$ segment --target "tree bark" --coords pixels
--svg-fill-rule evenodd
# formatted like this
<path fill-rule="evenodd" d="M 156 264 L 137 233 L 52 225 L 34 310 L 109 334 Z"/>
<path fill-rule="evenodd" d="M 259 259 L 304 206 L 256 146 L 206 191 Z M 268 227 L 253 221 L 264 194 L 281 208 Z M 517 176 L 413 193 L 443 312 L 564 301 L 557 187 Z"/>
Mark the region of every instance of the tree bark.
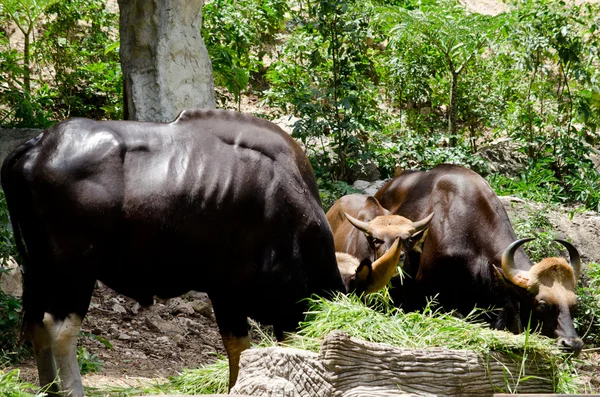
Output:
<path fill-rule="evenodd" d="M 552 371 L 548 366 L 538 360 L 530 353 L 527 362 L 516 361 L 503 354 L 494 352 L 484 355 L 473 352 L 440 348 L 420 349 L 397 348 L 386 344 L 369 342 L 355 338 L 341 332 L 334 332 L 326 337 L 318 354 L 290 348 L 275 347 L 247 350 L 242 353 L 238 381 L 231 392 L 259 396 L 282 396 L 286 397 L 307 396 L 340 397 L 371 396 L 375 397 L 396 396 L 492 396 L 494 392 L 509 391 L 545 393 L 553 393 Z"/>
<path fill-rule="evenodd" d="M 27 94 L 28 100 L 31 93 L 31 76 L 30 53 L 30 36 L 32 29 L 30 28 L 27 33 L 23 32 L 24 34 L 24 53 L 23 57 L 24 85 L 24 90 Z"/>
<path fill-rule="evenodd" d="M 458 73 L 452 70 L 451 75 L 451 83 L 449 104 L 448 113 L 448 130 L 450 146 L 456 146 L 456 111 L 456 102 Z"/>
<path fill-rule="evenodd" d="M 215 108 L 214 83 L 211 63 L 201 33 L 203 0 L 118 0 L 120 11 L 120 31 L 121 41 L 120 52 L 124 86 L 124 119 L 147 121 L 166 121 L 173 120 L 179 112 L 187 108 Z"/>

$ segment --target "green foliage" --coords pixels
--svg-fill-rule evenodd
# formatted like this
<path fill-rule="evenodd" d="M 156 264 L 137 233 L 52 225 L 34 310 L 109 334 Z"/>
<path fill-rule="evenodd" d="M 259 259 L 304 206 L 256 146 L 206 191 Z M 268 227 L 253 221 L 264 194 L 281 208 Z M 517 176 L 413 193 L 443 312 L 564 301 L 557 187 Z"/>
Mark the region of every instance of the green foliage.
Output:
<path fill-rule="evenodd" d="M 437 105 L 447 105 L 448 133 L 453 143 L 457 127 L 455 121 L 460 92 L 467 96 L 472 93 L 460 87 L 461 77 L 484 51 L 498 27 L 494 22 L 494 18 L 475 13 L 468 13 L 464 7 L 453 0 L 440 0 L 430 4 L 424 3 L 419 8 L 410 10 L 399 7 L 387 7 L 379 13 L 381 22 L 386 25 L 390 39 L 389 50 L 390 64 L 389 76 L 394 85 L 401 88 L 397 93 L 400 101 L 410 100 L 414 103 L 432 103 L 437 100 Z"/>
<path fill-rule="evenodd" d="M 348 295 L 339 294 L 333 301 L 317 297 L 310 300 L 311 306 L 306 319 L 301 325 L 298 338 L 305 339 L 305 347 L 318 352 L 320 340 L 326 335 L 335 330 L 340 330 L 348 333 L 352 336 L 378 343 L 386 343 L 394 346 L 411 348 L 445 347 L 450 349 L 469 350 L 484 353 L 494 350 L 512 353 L 524 349 L 525 337 L 529 338 L 529 349 L 538 350 L 543 357 L 549 357 L 557 352 L 553 340 L 537 335 L 516 335 L 502 331 L 492 330 L 488 325 L 474 320 L 477 316 L 475 311 L 465 319 L 435 310 L 433 303 L 422 312 L 412 312 L 406 313 L 395 307 L 383 294 L 375 293 L 362 298 L 352 294 Z M 312 339 L 314 344 L 308 344 Z M 366 299 L 366 303 L 361 300 Z"/>
<path fill-rule="evenodd" d="M 0 365 L 10 363 L 18 362 L 28 351 L 26 347 L 20 344 L 21 305 L 20 299 L 6 294 L 0 290 Z M 4 271 L 0 266 L 0 279 L 3 275 Z"/>
<path fill-rule="evenodd" d="M 328 211 L 331 206 L 342 196 L 349 194 L 356 193 L 362 193 L 345 182 L 341 181 L 335 181 L 324 176 L 316 179 L 319 187 L 321 201 L 325 211 Z"/>
<path fill-rule="evenodd" d="M 0 69 L 0 125 L 18 127 L 26 127 L 31 126 L 46 127 L 50 125 L 49 121 L 51 114 L 48 108 L 51 103 L 52 94 L 47 85 L 41 86 L 33 92 L 26 90 L 24 80 L 25 70 L 22 64 L 23 58 L 19 52 L 9 46 L 9 42 L 4 33 L 0 31 L 0 63 L 2 66 Z"/>
<path fill-rule="evenodd" d="M 596 27 L 598 23 L 598 9 L 596 5 L 578 5 L 555 1 L 525 1 L 514 2 L 514 9 L 507 21 L 503 31 L 506 42 L 498 50 L 496 59 L 502 71 L 495 76 L 502 82 L 512 81 L 502 95 L 507 99 L 501 124 L 516 141 L 521 141 L 530 160 L 530 169 L 533 174 L 544 179 L 544 187 L 552 201 L 576 201 L 584 203 L 588 208 L 597 209 L 600 202 L 597 186 L 600 176 L 593 168 L 589 159 L 590 146 L 586 141 L 597 127 L 590 116 L 590 110 L 597 105 L 598 77 L 597 67 L 593 65 L 598 56 L 600 41 Z"/>
<path fill-rule="evenodd" d="M 600 183 L 600 174 L 592 166 L 588 164 L 589 160 L 585 158 L 576 159 L 572 157 L 566 157 L 567 161 L 571 159 L 582 167 L 573 169 L 564 174 L 556 173 L 556 162 L 553 156 L 543 158 L 539 158 L 536 162 L 532 162 L 527 170 L 512 178 L 496 174 L 491 174 L 486 177 L 490 184 L 499 195 L 513 195 L 539 202 L 546 203 L 562 204 L 576 202 L 584 204 L 586 208 L 598 211 L 600 207 L 600 192 L 597 188 Z"/>
<path fill-rule="evenodd" d="M 367 3 L 355 1 L 323 1 L 315 4 L 308 14 L 300 13 L 295 16 L 295 24 L 289 38 L 282 47 L 278 49 L 279 55 L 269 69 L 266 76 L 271 88 L 265 93 L 270 103 L 292 113 L 301 119 L 294 126 L 293 136 L 301 140 L 311 153 L 315 146 L 322 146 L 326 140 L 330 150 L 314 157 L 317 167 L 330 169 L 334 180 L 349 180 L 352 163 L 362 163 L 370 157 L 366 146 L 370 134 L 380 128 L 383 117 L 378 109 L 377 68 L 373 60 L 378 49 L 370 22 L 375 10 Z"/>
<path fill-rule="evenodd" d="M 103 367 L 103 363 L 101 359 L 94 353 L 90 353 L 86 348 L 82 346 L 78 346 L 77 351 L 77 357 L 79 369 L 82 375 L 90 373 L 96 373 L 100 371 Z"/>
<path fill-rule="evenodd" d="M 21 304 L 20 299 L 7 295 L 0 290 L 0 365 L 4 362 L 16 362 L 29 350 L 19 343 L 19 338 L 21 314 Z M 7 264 L 9 257 L 16 257 L 16 247 L 10 226 L 8 212 L 4 192 L 0 190 L 0 280 L 5 272 L 3 266 Z"/>
<path fill-rule="evenodd" d="M 600 74 L 596 65 L 600 48 L 598 6 L 593 4 L 575 5 L 552 0 L 522 1 L 511 3 L 507 12 L 494 17 L 470 13 L 453 0 L 432 0 L 424 2 L 397 2 L 393 6 L 384 2 L 320 1 L 293 13 L 285 43 L 277 47 L 276 57 L 266 74 L 270 87 L 265 93 L 270 103 L 300 118 L 294 129 L 294 136 L 303 142 L 316 168 L 332 175 L 333 180 L 352 180 L 351 168 L 369 161 L 375 163 L 384 176 L 390 176 L 394 168 L 426 168 L 441 162 L 464 164 L 480 172 L 487 173 L 484 165 L 473 156 L 479 145 L 496 136 L 510 136 L 522 144 L 531 161 L 528 169 L 516 179 L 490 176 L 492 183 L 501 189 L 550 202 L 579 202 L 592 209 L 598 209 L 600 194 L 595 187 L 600 183 L 600 175 L 590 164 L 591 147 L 598 139 L 594 134 L 597 128 L 600 102 Z"/>
<path fill-rule="evenodd" d="M 191 370 L 184 370 L 182 374 L 170 378 L 168 389 L 171 394 L 174 389 L 177 393 L 186 394 L 225 394 L 228 390 L 228 380 L 229 370 L 227 358 L 221 357 L 213 364 L 200 367 L 202 368 Z"/>
<path fill-rule="evenodd" d="M 203 19 L 202 34 L 212 62 L 214 78 L 217 86 L 224 87 L 233 94 L 239 108 L 241 93 L 246 90 L 251 79 L 260 80 L 265 71 L 264 57 L 268 52 L 268 48 L 274 44 L 275 36 L 283 27 L 283 19 L 288 9 L 288 3 L 283 0 L 212 0 L 205 3 L 203 10 Z"/>
<path fill-rule="evenodd" d="M 578 333 L 586 343 L 592 344 L 594 346 L 600 346 L 600 264 L 592 262 L 585 266 L 582 272 L 577 293 L 579 302 L 579 306 L 574 318 L 575 327 Z"/>
<path fill-rule="evenodd" d="M 122 79 L 118 53 L 119 47 L 118 14 L 108 11 L 105 0 L 74 0 L 66 2 L 59 2 L 48 9 L 49 20 L 43 25 L 43 34 L 37 41 L 38 56 L 52 69 L 51 82 L 56 91 L 53 100 L 53 111 L 57 118 L 61 119 L 69 117 L 88 117 L 96 119 L 117 119 L 122 117 Z"/>
<path fill-rule="evenodd" d="M 102 360 L 94 353 L 90 353 L 86 348 L 82 346 L 78 346 L 77 351 L 77 356 L 79 368 L 82 375 L 88 373 L 96 373 L 102 370 L 103 364 Z M 109 349 L 112 349 L 113 347 L 109 340 L 100 336 L 87 332 L 80 331 L 79 336 L 87 338 L 91 340 L 97 341 L 102 344 Z"/>
<path fill-rule="evenodd" d="M 0 370 L 0 390 L 2 396 L 11 397 L 41 397 L 46 395 L 42 390 L 35 394 L 30 393 L 31 390 L 37 390 L 37 386 L 27 382 L 22 381 L 20 378 L 20 372 L 17 368 L 13 370 L 5 373 L 4 371 Z"/>
<path fill-rule="evenodd" d="M 0 19 L 0 24 L 6 24 L 9 20 L 14 21 L 25 36 L 25 49 L 21 52 L 12 48 L 4 36 L 0 36 L 0 58 L 3 64 L 0 75 L 0 122 L 7 127 L 46 127 L 52 124 L 52 120 L 76 116 L 83 116 L 100 119 L 105 118 L 121 118 L 122 88 L 118 49 L 118 14 L 108 11 L 105 0 L 74 0 L 70 2 L 18 0 L 4 1 Z M 33 41 L 34 28 L 38 31 Z"/>
<path fill-rule="evenodd" d="M 520 96 L 520 115 L 526 129 L 520 133 L 524 133 L 528 142 L 533 145 L 538 138 L 542 140 L 549 136 L 556 138 L 557 134 L 573 134 L 572 124 L 576 117 L 575 95 L 581 88 L 588 87 L 596 73 L 586 64 L 598 54 L 599 38 L 593 29 L 588 29 L 588 21 L 596 16 L 592 14 L 592 7 L 587 7 L 588 14 L 584 10 L 587 6 L 569 5 L 559 1 L 539 1 L 523 0 L 515 3 L 514 19 L 507 22 L 516 24 L 505 31 L 509 46 L 505 49 L 510 52 L 512 66 L 517 68 L 521 73 L 527 92 Z M 533 157 L 545 154 L 535 152 L 535 147 L 530 147 L 529 154 Z M 557 127 L 555 131 L 543 131 L 546 126 Z"/>
<path fill-rule="evenodd" d="M 4 0 L 0 9 L 0 17 L 5 18 L 15 24 L 17 28 L 23 35 L 23 74 L 22 78 L 24 91 L 27 94 L 31 94 L 31 56 L 31 37 L 37 22 L 42 16 L 47 9 L 59 0 Z"/>
<path fill-rule="evenodd" d="M 548 257 L 559 256 L 558 248 L 563 247 L 557 243 L 553 242 L 556 237 L 552 225 L 546 216 L 547 210 L 543 209 L 540 210 L 534 210 L 528 213 L 526 217 L 514 219 L 511 220 L 516 234 L 518 238 L 536 238 L 522 246 L 529 257 L 534 263 Z"/>
<path fill-rule="evenodd" d="M 438 133 L 427 136 L 419 135 L 409 131 L 400 131 L 389 134 L 389 144 L 380 146 L 373 150 L 376 152 L 382 168 L 389 169 L 392 164 L 388 163 L 384 168 L 381 161 L 387 159 L 394 159 L 393 166 L 402 169 L 429 169 L 439 164 L 444 163 L 457 164 L 465 166 L 481 173 L 487 173 L 487 168 L 484 161 L 479 157 L 473 156 L 471 147 L 469 143 L 461 140 L 456 142 L 454 146 L 449 146 L 446 136 Z M 388 170 L 387 175 L 392 170 Z"/>
<path fill-rule="evenodd" d="M 4 191 L 0 188 L 0 266 L 7 264 L 8 260 L 11 256 L 17 259 L 18 254 L 10 222 L 7 204 L 5 198 Z"/>

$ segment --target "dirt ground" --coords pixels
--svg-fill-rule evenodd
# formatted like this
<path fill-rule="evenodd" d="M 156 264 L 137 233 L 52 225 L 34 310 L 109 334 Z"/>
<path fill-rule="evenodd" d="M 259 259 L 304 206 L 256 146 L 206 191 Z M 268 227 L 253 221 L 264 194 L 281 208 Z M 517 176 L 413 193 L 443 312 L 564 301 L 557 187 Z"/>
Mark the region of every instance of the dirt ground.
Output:
<path fill-rule="evenodd" d="M 99 283 L 94 292 L 89 312 L 82 326 L 82 331 L 91 336 L 79 338 L 79 342 L 89 353 L 97 355 L 102 364 L 102 369 L 96 374 L 84 375 L 84 385 L 96 387 L 111 386 L 134 386 L 147 381 L 164 381 L 167 376 L 175 375 L 184 368 L 195 368 L 214 361 L 218 355 L 226 356 L 219 334 L 210 301 L 205 294 L 193 292 L 177 298 L 142 309 L 135 301 L 117 294 L 109 288 Z M 20 365 L 22 379 L 37 383 L 37 375 L 34 362 L 30 359 Z M 108 341 L 113 348 L 106 347 L 101 341 Z"/>

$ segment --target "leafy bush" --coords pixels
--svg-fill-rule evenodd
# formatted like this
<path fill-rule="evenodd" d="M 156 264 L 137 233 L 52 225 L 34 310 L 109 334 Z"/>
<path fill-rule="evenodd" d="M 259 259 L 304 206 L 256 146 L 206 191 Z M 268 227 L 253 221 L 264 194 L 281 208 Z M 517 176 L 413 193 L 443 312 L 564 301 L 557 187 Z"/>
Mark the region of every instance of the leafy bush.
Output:
<path fill-rule="evenodd" d="M 4 33 L 0 31 L 0 64 L 2 64 L 2 68 L 0 68 L 0 125 L 15 127 L 28 127 L 32 126 L 45 127 L 50 125 L 51 112 L 47 109 L 52 102 L 52 95 L 46 85 L 40 87 L 32 93 L 25 90 L 23 79 L 25 72 L 22 65 L 22 57 L 20 53 L 10 47 L 9 42 Z"/>
<path fill-rule="evenodd" d="M 493 176 L 491 182 L 500 189 L 553 202 L 579 202 L 591 209 L 599 209 L 600 194 L 596 188 L 600 177 L 590 164 L 589 156 L 598 120 L 593 110 L 600 106 L 599 74 L 595 64 L 600 46 L 598 5 L 574 6 L 552 0 L 534 1 L 525 0 L 512 3 L 507 12 L 495 17 L 482 16 L 467 12 L 456 1 L 434 0 L 423 3 L 407 1 L 381 7 L 382 2 L 320 1 L 308 10 L 301 8 L 288 24 L 289 33 L 284 44 L 278 47 L 276 59 L 267 72 L 270 88 L 265 92 L 269 102 L 301 118 L 294 128 L 294 136 L 303 141 L 318 168 L 327 169 L 334 180 L 350 180 L 349 170 L 356 163 L 375 162 L 384 176 L 390 176 L 395 168 L 428 168 L 440 162 L 463 164 L 485 174 L 485 165 L 473 156 L 478 146 L 493 137 L 509 135 L 523 144 L 531 160 L 529 168 L 516 180 Z"/>
<path fill-rule="evenodd" d="M 392 176 L 394 168 L 404 169 L 429 169 L 441 163 L 460 164 L 483 174 L 487 173 L 487 166 L 481 158 L 473 155 L 471 147 L 467 141 L 460 140 L 453 146 L 448 146 L 447 134 L 436 133 L 426 136 L 416 134 L 409 130 L 401 130 L 392 132 L 386 132 L 380 136 L 382 142 L 373 149 L 376 158 L 385 175 Z"/>
<path fill-rule="evenodd" d="M 558 248 L 563 247 L 552 240 L 556 237 L 552 225 L 546 216 L 547 210 L 541 209 L 529 213 L 525 216 L 512 219 L 512 223 L 516 234 L 518 238 L 528 238 L 532 237 L 536 238 L 523 246 L 523 247 L 530 259 L 535 263 L 545 258 L 559 255 Z"/>
<path fill-rule="evenodd" d="M 577 165 L 561 172 L 556 171 L 556 159 L 552 154 L 539 159 L 535 162 L 531 162 L 527 169 L 519 175 L 512 178 L 496 174 L 490 174 L 485 177 L 497 193 L 501 195 L 514 195 L 522 198 L 544 203 L 565 204 L 581 203 L 588 209 L 600 211 L 600 192 L 597 188 L 600 183 L 600 174 L 593 167 L 586 158 L 573 161 L 570 165 Z"/>
<path fill-rule="evenodd" d="M 27 348 L 19 344 L 19 338 L 21 314 L 21 304 L 20 299 L 7 295 L 0 290 L 0 364 L 3 362 L 14 362 L 19 360 L 22 356 L 28 352 Z M 9 221 L 9 217 L 4 192 L 0 189 L 0 278 L 2 278 L 4 271 L 3 267 L 11 256 L 16 258 L 17 251 Z"/>
<path fill-rule="evenodd" d="M 25 356 L 30 350 L 25 346 L 20 344 L 21 305 L 20 299 L 6 294 L 0 290 L 0 366 L 9 363 L 17 362 Z M 0 279 L 2 276 L 3 271 L 0 267 Z"/>
<path fill-rule="evenodd" d="M 550 168 L 543 161 L 535 165 L 530 165 L 528 169 L 517 176 L 512 178 L 496 174 L 491 174 L 486 177 L 488 181 L 496 193 L 500 195 L 514 195 L 522 198 L 544 203 L 563 203 L 566 199 L 566 194 L 559 188 L 556 177 Z"/>
<path fill-rule="evenodd" d="M 273 62 L 266 76 L 271 88 L 265 94 L 271 104 L 295 115 L 301 119 L 295 124 L 293 135 L 310 148 L 312 142 L 327 142 L 328 152 L 314 157 L 318 167 L 328 168 L 334 180 L 349 180 L 353 162 L 364 162 L 370 157 L 364 143 L 370 135 L 380 128 L 383 117 L 378 109 L 377 70 L 374 60 L 378 50 L 370 21 L 374 14 L 374 8 L 368 3 L 355 1 L 321 0 L 309 12 L 297 14 L 290 36 L 278 50 L 277 61 Z"/>
<path fill-rule="evenodd" d="M 7 7 L 0 10 L 0 24 L 4 25 L 9 21 L 13 21 L 25 35 L 26 49 L 22 52 L 12 48 L 4 35 L 0 35 L 0 60 L 3 66 L 0 70 L 0 124 L 11 127 L 48 127 L 54 120 L 75 116 L 83 116 L 100 119 L 107 118 L 120 118 L 122 113 L 122 86 L 118 50 L 118 14 L 109 11 L 104 0 L 75 0 L 67 2 L 48 0 L 33 2 L 28 1 L 10 0 Z M 34 28 L 39 32 L 33 37 Z"/>
<path fill-rule="evenodd" d="M 203 10 L 203 19 L 202 34 L 211 60 L 216 85 L 225 88 L 233 94 L 239 108 L 241 93 L 245 91 L 252 78 L 258 81 L 262 79 L 265 67 L 264 57 L 268 52 L 268 48 L 274 43 L 275 35 L 282 29 L 285 14 L 288 10 L 288 3 L 284 0 L 212 0 L 205 3 Z"/>
<path fill-rule="evenodd" d="M 94 353 L 90 353 L 86 348 L 82 346 L 78 346 L 77 351 L 77 357 L 79 369 L 82 375 L 89 373 L 96 373 L 100 371 L 103 367 L 103 363 L 101 359 Z"/>
<path fill-rule="evenodd" d="M 105 0 L 73 0 L 66 2 L 58 2 L 47 9 L 48 20 L 42 27 L 43 35 L 37 39 L 36 47 L 39 59 L 50 69 L 51 83 L 54 89 L 53 112 L 57 119 L 72 117 L 87 117 L 95 119 L 118 119 L 122 117 L 122 78 L 119 57 L 118 13 L 109 11 Z"/>
<path fill-rule="evenodd" d="M 316 179 L 319 187 L 321 201 L 325 211 L 328 211 L 331 206 L 342 196 L 349 194 L 356 193 L 362 193 L 345 182 L 341 181 L 334 181 L 324 176 Z"/>
<path fill-rule="evenodd" d="M 471 92 L 464 87 L 464 75 L 469 71 L 490 45 L 490 41 L 497 33 L 500 24 L 494 22 L 497 18 L 465 11 L 465 7 L 453 0 L 440 0 L 433 2 L 424 2 L 416 9 L 407 9 L 400 7 L 386 7 L 379 12 L 379 18 L 385 26 L 391 42 L 388 47 L 389 67 L 388 75 L 397 94 L 396 98 L 400 103 L 429 104 L 436 107 L 445 106 L 450 144 L 453 145 L 456 138 L 458 106 Z M 463 111 L 469 108 L 463 105 Z"/>
<path fill-rule="evenodd" d="M 600 346 L 600 264 L 592 262 L 588 264 L 582 272 L 577 293 L 579 302 L 579 307 L 574 319 L 576 329 L 586 343 L 592 344 L 594 346 Z"/>

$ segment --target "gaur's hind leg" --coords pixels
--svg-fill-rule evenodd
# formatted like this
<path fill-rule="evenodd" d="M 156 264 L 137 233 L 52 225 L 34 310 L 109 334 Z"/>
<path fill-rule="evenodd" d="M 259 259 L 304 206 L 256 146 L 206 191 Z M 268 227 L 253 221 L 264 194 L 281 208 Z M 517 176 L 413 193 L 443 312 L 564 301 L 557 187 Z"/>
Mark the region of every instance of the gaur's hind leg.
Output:
<path fill-rule="evenodd" d="M 48 332 L 52 341 L 52 350 L 61 382 L 61 389 L 67 396 L 74 397 L 82 397 L 84 394 L 82 382 L 77 359 L 77 338 L 81 327 L 82 317 L 76 314 L 72 313 L 68 315 L 62 320 L 49 313 L 45 313 L 43 321 L 44 325 Z"/>
<path fill-rule="evenodd" d="M 243 351 L 250 347 L 250 340 L 248 334 L 248 325 L 246 315 L 240 311 L 238 305 L 230 303 L 226 297 L 221 296 L 217 297 L 209 295 L 213 304 L 213 308 L 224 346 L 227 352 L 229 367 L 229 391 L 235 385 L 238 376 L 240 356 Z"/>
<path fill-rule="evenodd" d="M 43 324 L 35 324 L 33 330 L 33 340 L 32 340 L 39 378 L 40 384 L 42 388 L 49 388 L 44 390 L 51 393 L 58 393 L 59 391 L 57 373 L 55 362 L 52 350 L 52 339 L 48 331 Z"/>
<path fill-rule="evenodd" d="M 63 267 L 64 273 L 57 276 L 56 291 L 44 312 L 43 325 L 50 337 L 52 350 L 60 381 L 61 395 L 72 397 L 82 397 L 84 392 L 77 359 L 77 340 L 83 319 L 87 312 L 95 283 L 94 279 L 85 275 L 77 274 L 68 267 Z M 75 275 L 67 277 L 68 272 Z"/>
<path fill-rule="evenodd" d="M 248 335 L 240 337 L 220 333 L 227 353 L 229 365 L 229 391 L 235 385 L 239 372 L 239 365 L 241 353 L 250 347 L 250 339 Z"/>

